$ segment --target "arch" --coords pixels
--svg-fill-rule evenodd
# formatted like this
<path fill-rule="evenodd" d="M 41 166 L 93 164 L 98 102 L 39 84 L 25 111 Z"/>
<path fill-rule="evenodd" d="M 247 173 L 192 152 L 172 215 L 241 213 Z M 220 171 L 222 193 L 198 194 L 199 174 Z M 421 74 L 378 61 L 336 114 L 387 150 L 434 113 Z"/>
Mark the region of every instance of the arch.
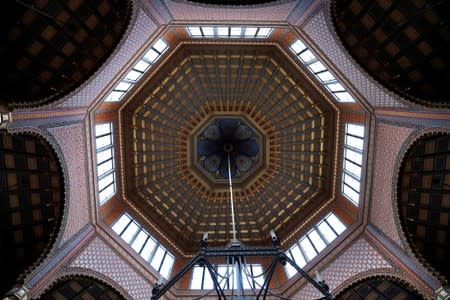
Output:
<path fill-rule="evenodd" d="M 111 55 L 129 26 L 132 13 L 132 1 L 107 0 L 67 2 L 60 0 L 56 1 L 34 1 L 31 5 L 21 1 L 16 1 L 12 7 L 0 14 L 5 30 L 4 38 L 0 39 L 0 59 L 5 62 L 5 71 L 1 77 L 0 106 L 11 108 L 20 107 L 29 107 L 51 103 L 74 90 L 94 74 L 105 62 Z"/>
<path fill-rule="evenodd" d="M 359 299 L 372 299 L 371 296 L 376 296 L 376 299 L 397 299 L 394 297 L 399 297 L 398 299 L 408 299 L 412 300 L 417 299 L 425 299 L 425 296 L 419 292 L 419 290 L 400 276 L 391 270 L 384 271 L 380 270 L 372 271 L 374 270 L 353 276 L 343 287 L 337 290 L 334 299 L 344 300 L 345 299 L 350 299 L 354 300 Z"/>
<path fill-rule="evenodd" d="M 450 78 L 448 68 L 448 59 L 446 54 L 450 48 L 450 40 L 448 24 L 448 18 L 444 12 L 449 8 L 449 1 L 424 2 L 416 1 L 371 1 L 363 3 L 358 0 L 331 1 L 330 8 L 331 21 L 340 42 L 355 62 L 368 74 L 387 89 L 411 103 L 422 105 L 428 107 L 450 107 L 448 100 L 450 95 L 447 88 Z"/>
<path fill-rule="evenodd" d="M 396 222 L 399 232 L 403 232 L 402 238 L 409 252 L 413 255 L 432 272 L 437 272 L 441 283 L 449 282 L 450 272 L 446 256 L 450 248 L 449 237 L 450 224 L 449 220 L 450 210 L 450 128 L 432 128 L 413 135 L 403 146 L 395 168 L 397 177 L 393 189 L 393 194 Z"/>
<path fill-rule="evenodd" d="M 14 284 L 17 280 L 22 281 L 27 274 L 34 266 L 43 261 L 55 244 L 62 221 L 64 209 L 64 189 L 65 185 L 61 163 L 50 143 L 42 138 L 27 134 L 10 134 L 0 130 L 0 215 L 1 240 L 0 245 L 2 255 L 0 262 L 2 269 L 8 270 L 6 280 L 2 281 L 0 288 L 0 295 L 6 293 Z"/>

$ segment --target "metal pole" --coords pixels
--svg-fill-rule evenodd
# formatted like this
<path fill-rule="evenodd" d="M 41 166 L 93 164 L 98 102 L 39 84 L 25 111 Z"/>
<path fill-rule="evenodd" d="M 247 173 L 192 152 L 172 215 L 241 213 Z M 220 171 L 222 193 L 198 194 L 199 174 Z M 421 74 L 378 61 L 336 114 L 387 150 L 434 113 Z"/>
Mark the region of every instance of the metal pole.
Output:
<path fill-rule="evenodd" d="M 228 166 L 229 184 L 230 192 L 231 198 L 230 196 L 231 206 L 232 225 L 233 242 L 237 241 L 236 236 L 235 224 L 234 205 L 233 195 L 232 184 L 231 176 L 230 159 L 230 154 L 228 151 Z"/>

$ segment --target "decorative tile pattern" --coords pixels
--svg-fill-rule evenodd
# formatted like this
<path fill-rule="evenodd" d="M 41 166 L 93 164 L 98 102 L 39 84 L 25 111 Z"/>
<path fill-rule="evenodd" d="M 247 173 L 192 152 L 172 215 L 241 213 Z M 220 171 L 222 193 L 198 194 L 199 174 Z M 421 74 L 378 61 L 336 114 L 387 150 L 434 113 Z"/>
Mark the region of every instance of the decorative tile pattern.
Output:
<path fill-rule="evenodd" d="M 412 133 L 413 129 L 384 124 L 378 124 L 376 131 L 376 140 L 377 142 L 375 152 L 375 170 L 373 180 L 373 190 L 372 194 L 375 195 L 372 200 L 377 202 L 371 205 L 370 221 L 384 232 L 384 234 L 393 240 L 400 246 L 402 246 L 401 240 L 394 220 L 394 210 L 392 202 L 392 181 L 396 179 L 394 167 L 399 152 L 405 140 Z"/>
<path fill-rule="evenodd" d="M 330 27 L 327 22 L 324 11 L 322 11 L 312 18 L 310 20 L 303 29 L 309 36 L 317 46 L 327 57 L 329 61 L 327 63 L 328 67 L 332 61 L 336 69 L 340 70 L 341 74 L 345 74 L 346 78 L 350 81 L 360 94 L 371 104 L 376 107 L 404 107 L 405 105 L 390 95 L 370 79 L 357 67 L 356 63 L 349 59 L 342 46 L 336 41 L 337 37 L 331 31 Z"/>
<path fill-rule="evenodd" d="M 87 247 L 70 265 L 70 267 L 79 267 L 93 270 L 102 274 L 110 278 L 122 287 L 135 299 L 148 299 L 151 293 L 152 287 L 148 282 L 129 265 L 115 252 L 104 242 L 99 238 L 95 238 Z"/>
<path fill-rule="evenodd" d="M 141 49 L 144 44 L 156 30 L 157 26 L 144 11 L 139 10 L 136 22 L 130 32 L 126 34 L 126 40 L 119 45 L 120 49 L 114 54 L 93 78 L 93 79 L 76 92 L 69 95 L 64 100 L 59 106 L 62 107 L 70 107 L 89 106 L 98 97 L 100 93 L 115 77 L 134 54 Z"/>
<path fill-rule="evenodd" d="M 296 2 L 294 1 L 282 4 L 278 4 L 256 7 L 245 7 L 245 10 L 238 6 L 238 9 L 222 8 L 215 6 L 197 5 L 179 1 L 167 0 L 166 4 L 173 16 L 177 20 L 199 20 L 206 21 L 210 20 L 215 22 L 220 21 L 246 21 L 250 20 L 255 21 L 285 21 L 294 6 Z"/>
<path fill-rule="evenodd" d="M 53 136 L 59 145 L 64 156 L 67 166 L 67 174 L 69 185 L 66 189 L 70 193 L 66 194 L 67 199 L 68 211 L 63 236 L 60 242 L 62 244 L 76 233 L 85 225 L 89 222 L 89 207 L 88 200 L 87 177 L 85 149 L 86 149 L 85 141 L 84 126 L 81 124 L 74 124 L 65 126 L 50 128 L 48 130 Z"/>
<path fill-rule="evenodd" d="M 361 238 L 354 243 L 341 255 L 333 262 L 329 264 L 326 268 L 321 271 L 321 276 L 329 286 L 331 293 L 349 278 L 358 274 L 371 270 L 392 268 L 391 264 L 374 248 L 367 242 L 365 238 Z M 314 299 L 319 298 L 323 295 L 309 283 L 297 293 L 295 299 Z"/>

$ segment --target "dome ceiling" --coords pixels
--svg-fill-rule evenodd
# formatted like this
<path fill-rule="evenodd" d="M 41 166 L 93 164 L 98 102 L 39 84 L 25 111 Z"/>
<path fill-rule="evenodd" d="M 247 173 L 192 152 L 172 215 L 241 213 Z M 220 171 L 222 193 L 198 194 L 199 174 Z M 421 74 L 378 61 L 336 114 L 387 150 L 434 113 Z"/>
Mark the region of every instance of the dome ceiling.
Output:
<path fill-rule="evenodd" d="M 409 100 L 429 106 L 440 107 L 450 107 L 450 95 L 448 87 L 450 83 L 449 62 L 448 54 L 450 47 L 450 30 L 448 20 L 448 12 L 450 8 L 450 1 L 426 1 L 418 0 L 386 1 L 382 0 L 372 1 L 351 0 L 347 1 L 333 1 L 332 13 L 338 34 L 347 50 L 353 57 L 368 73 L 385 86 Z"/>
<path fill-rule="evenodd" d="M 334 172 L 332 157 L 336 142 L 336 113 L 330 104 L 311 84 L 276 46 L 216 44 L 200 45 L 186 43 L 175 52 L 171 58 L 121 109 L 122 154 L 122 167 L 126 177 L 125 190 L 127 199 L 183 249 L 188 252 L 197 251 L 199 242 L 204 232 L 208 232 L 210 244 L 225 245 L 231 238 L 230 198 L 227 180 L 210 180 L 194 161 L 198 151 L 198 139 L 207 136 L 213 139 L 215 126 L 222 126 L 235 122 L 229 136 L 242 133 L 242 139 L 236 138 L 231 147 L 249 147 L 243 152 L 249 160 L 261 160 L 261 165 L 243 181 L 233 184 L 238 238 L 242 242 L 249 245 L 260 245 L 270 242 L 269 233 L 273 228 L 279 237 L 284 238 L 310 213 L 315 210 L 331 197 Z M 224 179 L 217 172 L 213 172 L 218 179 Z M 229 134 L 222 131 L 221 136 Z"/>
<path fill-rule="evenodd" d="M 13 1 L 8 9 L 4 9 L 0 14 L 0 21 L 4 29 L 0 35 L 0 59 L 3 69 L 1 77 L 0 100 L 0 106 L 21 106 L 46 104 L 70 92 L 79 86 L 98 70 L 112 52 L 123 35 L 130 19 L 131 13 L 131 1 L 109 0 L 79 1 L 51 0 L 36 0 L 34 1 Z"/>

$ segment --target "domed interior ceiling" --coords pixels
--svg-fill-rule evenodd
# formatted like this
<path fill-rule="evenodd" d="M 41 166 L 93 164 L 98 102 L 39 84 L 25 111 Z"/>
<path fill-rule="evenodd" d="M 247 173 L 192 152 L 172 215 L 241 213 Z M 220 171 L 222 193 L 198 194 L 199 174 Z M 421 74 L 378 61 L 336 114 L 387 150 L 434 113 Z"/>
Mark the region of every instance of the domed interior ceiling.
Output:
<path fill-rule="evenodd" d="M 264 154 L 262 166 L 243 182 L 233 185 L 234 193 L 238 239 L 248 245 L 270 244 L 270 230 L 274 229 L 282 240 L 309 214 L 330 198 L 332 189 L 334 146 L 336 142 L 336 113 L 329 103 L 299 72 L 276 46 L 262 46 L 221 44 L 197 45 L 185 43 L 171 58 L 140 90 L 122 110 L 123 152 L 121 156 L 126 179 L 126 194 L 128 199 L 182 249 L 188 252 L 197 251 L 203 233 L 208 231 L 210 244 L 223 245 L 231 240 L 230 196 L 227 183 L 208 180 L 194 164 L 193 138 L 214 117 L 228 119 L 242 118 L 262 135 Z"/>
<path fill-rule="evenodd" d="M 448 282 L 450 278 L 450 265 L 447 257 L 450 252 L 450 134 L 439 134 L 422 138 L 410 148 L 402 165 L 398 190 L 399 207 L 402 223 L 413 249 L 419 257 L 425 258 L 432 268 L 440 273 Z"/>
<path fill-rule="evenodd" d="M 33 1 L 12 1 L 8 8 L 0 11 L 0 18 L 2 26 L 2 32 L 0 36 L 0 59 L 3 68 L 0 79 L 0 105 L 34 105 L 47 103 L 69 92 L 89 78 L 106 60 L 112 52 L 122 36 L 129 22 L 131 14 L 131 1 L 113 0 L 76 1 L 56 0 L 35 0 Z"/>
<path fill-rule="evenodd" d="M 333 1 L 333 14 L 337 31 L 345 47 L 358 63 L 373 77 L 391 90 L 412 101 L 426 105 L 450 107 L 449 99 L 450 71 L 449 57 L 450 45 L 450 33 L 448 13 L 450 9 L 450 1 L 425 1 L 419 0 L 383 1 L 349 0 L 345 1 Z"/>

